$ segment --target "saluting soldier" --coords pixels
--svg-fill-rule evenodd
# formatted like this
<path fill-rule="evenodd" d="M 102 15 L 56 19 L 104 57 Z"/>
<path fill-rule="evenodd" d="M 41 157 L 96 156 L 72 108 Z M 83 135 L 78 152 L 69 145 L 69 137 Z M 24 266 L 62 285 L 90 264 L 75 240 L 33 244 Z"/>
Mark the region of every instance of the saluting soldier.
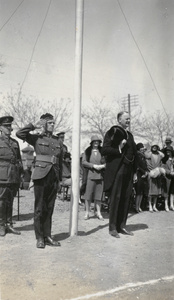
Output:
<path fill-rule="evenodd" d="M 21 233 L 13 228 L 12 216 L 13 208 L 13 200 L 17 193 L 20 183 L 20 175 L 22 168 L 22 164 L 19 145 L 17 141 L 11 137 L 11 132 L 13 131 L 12 127 L 12 123 L 14 119 L 12 116 L 4 116 L 0 118 L 0 236 L 5 236 L 6 233 L 11 233 L 15 234 L 20 235 Z"/>
<path fill-rule="evenodd" d="M 57 137 L 53 135 L 53 133 L 55 122 L 53 117 L 50 113 L 46 113 L 41 116 L 39 121 L 35 124 L 31 123 L 21 129 L 16 133 L 17 137 L 25 141 L 34 147 L 36 154 L 35 164 L 32 176 L 32 179 L 34 183 L 35 205 L 34 210 L 34 225 L 35 235 L 37 240 L 36 247 L 39 248 L 45 248 L 45 245 L 54 246 L 60 246 L 60 242 L 53 240 L 51 236 L 52 216 L 54 208 L 55 202 L 59 181 L 61 181 L 62 165 L 62 142 L 58 141 Z M 41 129 L 43 131 L 39 134 L 29 133 L 37 129 Z"/>

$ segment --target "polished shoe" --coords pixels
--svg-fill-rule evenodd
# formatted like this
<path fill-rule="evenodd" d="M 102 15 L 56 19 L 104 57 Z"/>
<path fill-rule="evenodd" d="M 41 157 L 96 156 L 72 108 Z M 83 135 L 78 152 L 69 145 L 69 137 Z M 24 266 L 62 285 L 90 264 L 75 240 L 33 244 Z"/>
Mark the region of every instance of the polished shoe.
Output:
<path fill-rule="evenodd" d="M 1 225 L 0 228 L 0 236 L 5 236 L 6 233 L 5 226 Z"/>
<path fill-rule="evenodd" d="M 49 237 L 45 237 L 45 244 L 51 246 L 61 246 L 60 242 L 53 240 L 51 237 L 47 236 Z"/>
<path fill-rule="evenodd" d="M 38 238 L 37 240 L 36 247 L 39 248 L 43 248 L 41 249 L 45 248 L 45 246 L 44 239 L 42 238 Z"/>
<path fill-rule="evenodd" d="M 125 228 L 121 228 L 123 229 L 120 229 L 119 233 L 121 233 L 127 235 L 133 236 L 134 235 L 133 232 L 129 231 L 128 232 Z"/>
<path fill-rule="evenodd" d="M 120 236 L 116 230 L 113 230 L 109 231 L 109 234 L 114 237 L 116 238 L 120 238 Z"/>
<path fill-rule="evenodd" d="M 7 233 L 12 233 L 16 235 L 21 235 L 21 232 L 15 229 L 10 225 L 7 225 L 6 230 Z"/>

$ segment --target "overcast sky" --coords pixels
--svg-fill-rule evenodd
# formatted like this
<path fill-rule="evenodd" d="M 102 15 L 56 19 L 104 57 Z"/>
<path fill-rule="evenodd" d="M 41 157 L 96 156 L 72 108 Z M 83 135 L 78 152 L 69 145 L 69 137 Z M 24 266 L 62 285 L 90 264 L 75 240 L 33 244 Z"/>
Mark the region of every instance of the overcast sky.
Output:
<path fill-rule="evenodd" d="M 147 111 L 153 109 L 163 109 L 170 112 L 174 111 L 174 41 L 173 37 L 174 19 L 174 0 L 169 0 L 84 0 L 84 32 L 83 55 L 83 83 L 82 104 L 87 103 L 90 98 L 100 98 L 105 97 L 106 101 L 118 100 L 127 96 L 127 94 L 136 95 L 139 102 Z M 31 95 L 44 101 L 63 98 L 74 99 L 74 60 L 75 38 L 75 0 L 0 0 L 0 60 L 4 63 L 3 74 L 0 74 L 0 102 L 5 94 L 12 91 L 14 94 L 22 85 L 22 91 L 26 96 Z"/>

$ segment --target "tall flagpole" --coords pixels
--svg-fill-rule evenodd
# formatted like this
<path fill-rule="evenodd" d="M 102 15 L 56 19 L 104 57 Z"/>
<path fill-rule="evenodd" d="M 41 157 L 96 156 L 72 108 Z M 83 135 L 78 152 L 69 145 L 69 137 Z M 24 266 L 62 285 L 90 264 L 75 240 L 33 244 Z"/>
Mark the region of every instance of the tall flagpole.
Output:
<path fill-rule="evenodd" d="M 71 198 L 70 221 L 70 235 L 72 236 L 77 235 L 78 231 L 78 209 L 80 193 L 79 179 L 80 171 L 79 173 L 80 165 L 80 144 L 81 122 L 81 105 L 82 83 L 82 64 L 83 42 L 83 29 L 84 7 L 84 0 L 76 0 L 76 30 L 75 53 L 75 73 L 74 92 L 73 115 L 73 122 L 72 145 L 72 168 L 71 173 L 72 185 Z"/>

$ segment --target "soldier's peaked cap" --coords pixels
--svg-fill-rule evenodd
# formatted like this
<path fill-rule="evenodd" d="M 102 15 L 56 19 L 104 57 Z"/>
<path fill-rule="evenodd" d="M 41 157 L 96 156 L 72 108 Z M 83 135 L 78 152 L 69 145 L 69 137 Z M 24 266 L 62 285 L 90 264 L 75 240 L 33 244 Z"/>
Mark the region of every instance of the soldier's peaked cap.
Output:
<path fill-rule="evenodd" d="M 40 119 L 49 120 L 53 120 L 53 115 L 49 113 L 44 113 L 46 114 L 41 115 Z"/>
<path fill-rule="evenodd" d="M 0 117 L 0 125 L 11 125 L 14 119 L 12 116 L 2 116 L 4 117 Z"/>
<path fill-rule="evenodd" d="M 60 135 L 65 135 L 65 131 L 64 133 L 63 131 L 56 134 L 59 138 Z"/>

